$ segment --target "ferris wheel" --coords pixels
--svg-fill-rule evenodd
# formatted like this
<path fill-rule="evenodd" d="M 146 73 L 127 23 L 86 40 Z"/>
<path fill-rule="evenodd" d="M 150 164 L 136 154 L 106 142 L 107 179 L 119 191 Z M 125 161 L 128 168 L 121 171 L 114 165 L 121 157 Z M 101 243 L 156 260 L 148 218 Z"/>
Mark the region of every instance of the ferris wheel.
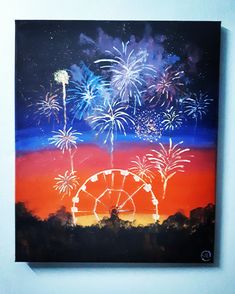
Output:
<path fill-rule="evenodd" d="M 152 186 L 137 175 L 128 170 L 120 169 L 110 169 L 101 171 L 89 177 L 78 190 L 76 194 L 72 199 L 72 208 L 71 208 L 74 224 L 79 223 L 79 217 L 89 214 L 93 214 L 98 222 L 102 218 L 99 216 L 106 214 L 111 214 L 114 209 L 120 215 L 125 214 L 129 220 L 134 221 L 136 212 L 147 210 L 151 214 L 154 221 L 159 220 L 158 209 L 158 201 L 152 190 Z M 79 206 L 89 208 L 86 210 L 80 210 Z"/>

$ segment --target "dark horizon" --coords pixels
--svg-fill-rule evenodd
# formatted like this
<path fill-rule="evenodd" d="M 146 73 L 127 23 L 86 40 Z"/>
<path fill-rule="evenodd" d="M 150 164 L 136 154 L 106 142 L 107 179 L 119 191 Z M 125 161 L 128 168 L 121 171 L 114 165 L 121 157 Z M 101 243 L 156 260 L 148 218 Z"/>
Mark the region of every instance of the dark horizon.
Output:
<path fill-rule="evenodd" d="M 99 224 L 87 227 L 72 224 L 72 216 L 62 207 L 57 212 L 50 215 L 47 220 L 42 221 L 32 215 L 21 202 L 16 205 L 16 261 L 39 262 L 67 262 L 71 261 L 82 262 L 142 262 L 153 263 L 157 262 L 178 263 L 199 263 L 204 264 L 213 263 L 214 259 L 213 255 L 214 249 L 214 221 L 215 205 L 209 204 L 203 208 L 198 208 L 193 210 L 189 218 L 178 212 L 170 217 L 161 224 L 157 223 L 146 226 L 141 226 L 133 227 L 130 222 L 121 220 L 117 215 L 111 215 L 110 218 L 104 218 Z"/>

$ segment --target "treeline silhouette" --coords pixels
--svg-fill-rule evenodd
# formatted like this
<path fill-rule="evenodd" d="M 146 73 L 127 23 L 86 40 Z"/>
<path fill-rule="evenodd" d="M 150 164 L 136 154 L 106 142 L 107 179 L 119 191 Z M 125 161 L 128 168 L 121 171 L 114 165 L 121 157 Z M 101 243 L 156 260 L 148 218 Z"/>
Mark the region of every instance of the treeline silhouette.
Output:
<path fill-rule="evenodd" d="M 191 211 L 189 218 L 180 212 L 168 217 L 162 224 L 157 223 L 146 226 L 133 226 L 131 222 L 121 220 L 116 212 L 112 212 L 110 218 L 104 218 L 96 225 L 88 227 L 77 226 L 72 225 L 72 217 L 70 213 L 66 211 L 65 207 L 61 207 L 58 211 L 48 216 L 47 220 L 41 220 L 25 207 L 24 203 L 21 202 L 16 204 L 16 261 L 41 262 L 53 262 L 57 261 L 64 262 L 72 261 L 87 262 L 178 262 L 198 263 L 205 262 L 213 262 L 215 205 L 209 204 L 203 208 L 198 208 Z"/>

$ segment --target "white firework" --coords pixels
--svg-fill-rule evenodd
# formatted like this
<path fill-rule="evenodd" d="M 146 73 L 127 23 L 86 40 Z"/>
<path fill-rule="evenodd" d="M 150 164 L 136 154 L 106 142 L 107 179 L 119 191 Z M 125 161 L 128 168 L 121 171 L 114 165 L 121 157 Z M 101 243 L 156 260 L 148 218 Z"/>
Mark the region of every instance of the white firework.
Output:
<path fill-rule="evenodd" d="M 199 94 L 195 93 L 190 94 L 189 97 L 185 98 L 183 102 L 184 106 L 184 111 L 187 116 L 192 118 L 197 122 L 198 120 L 202 120 L 204 116 L 208 113 L 208 108 L 209 106 L 213 100 L 212 98 L 209 98 L 207 94 L 204 94 L 200 92 Z"/>
<path fill-rule="evenodd" d="M 184 157 L 186 151 L 187 152 L 191 150 L 189 148 L 185 148 L 183 149 L 178 146 L 184 142 L 182 141 L 180 142 L 174 145 L 173 146 L 172 140 L 170 137 L 169 142 L 169 146 L 167 147 L 165 146 L 161 143 L 159 143 L 160 147 L 160 150 L 151 150 L 152 152 L 151 154 L 147 154 L 147 157 L 151 163 L 152 163 L 159 173 L 161 177 L 161 179 L 163 183 L 163 199 L 165 198 L 166 190 L 168 182 L 177 172 L 184 172 L 185 164 L 185 163 L 189 163 L 192 161 L 186 157 Z"/>
<path fill-rule="evenodd" d="M 173 107 L 168 108 L 166 111 L 162 113 L 162 117 L 163 119 L 161 123 L 162 126 L 164 130 L 169 131 L 173 131 L 176 129 L 180 128 L 182 125 L 183 124 L 182 113 L 181 111 L 177 112 Z"/>
<path fill-rule="evenodd" d="M 50 122 L 51 117 L 55 117 L 56 120 L 59 121 L 59 119 L 58 115 L 60 111 L 62 108 L 59 104 L 57 100 L 57 94 L 52 94 L 48 92 L 47 91 L 45 98 L 46 99 L 40 99 L 36 104 L 38 108 L 36 112 L 40 114 L 38 115 L 45 116 Z"/>
<path fill-rule="evenodd" d="M 54 79 L 58 84 L 62 84 L 62 89 L 63 95 L 62 100 L 63 98 L 64 117 L 64 131 L 66 130 L 67 126 L 67 117 L 66 100 L 66 86 L 69 82 L 69 76 L 66 70 L 59 70 L 54 73 Z"/>
<path fill-rule="evenodd" d="M 111 85 L 116 91 L 120 97 L 122 101 L 129 103 L 130 98 L 134 100 L 134 112 L 137 105 L 141 105 L 142 101 L 141 97 L 143 92 L 143 88 L 145 87 L 146 83 L 146 76 L 151 76 L 156 73 L 155 69 L 152 65 L 146 64 L 146 52 L 141 51 L 137 53 L 132 50 L 128 52 L 128 41 L 125 45 L 122 41 L 122 49 L 121 51 L 115 47 L 113 47 L 114 51 L 118 54 L 112 58 L 100 59 L 95 61 L 95 63 L 102 63 L 107 62 L 110 64 L 101 66 L 102 69 L 107 69 L 111 72 L 112 76 L 111 81 Z M 106 51 L 109 53 L 113 55 L 110 51 Z"/>
<path fill-rule="evenodd" d="M 50 144 L 53 144 L 58 148 L 64 153 L 65 150 L 67 150 L 71 151 L 72 147 L 77 148 L 76 143 L 77 145 L 77 141 L 84 141 L 78 137 L 83 134 L 76 131 L 77 130 L 72 130 L 72 127 L 67 130 L 68 131 L 59 129 L 58 131 L 54 131 L 52 132 L 56 134 L 50 138 L 49 139 Z"/>
<path fill-rule="evenodd" d="M 87 119 L 91 126 L 96 131 L 96 135 L 104 135 L 104 144 L 110 141 L 111 147 L 111 156 L 113 156 L 114 144 L 114 136 L 119 132 L 126 135 L 126 129 L 129 123 L 134 124 L 132 117 L 126 112 L 127 108 L 121 101 L 116 100 L 108 103 L 105 105 L 100 106 L 94 109 L 94 114 L 88 117 Z M 112 163 L 112 157 L 111 160 Z"/>
<path fill-rule="evenodd" d="M 68 84 L 69 82 L 69 76 L 66 70 L 59 70 L 55 72 L 54 75 L 54 80 L 59 84 Z"/>
<path fill-rule="evenodd" d="M 136 156 L 136 160 L 131 161 L 132 165 L 132 166 L 129 170 L 136 174 L 141 178 L 144 180 L 148 180 L 148 181 L 152 182 L 152 179 L 154 179 L 154 173 L 152 172 L 153 166 L 149 161 L 146 156 L 144 156 L 141 158 L 138 156 Z"/>
<path fill-rule="evenodd" d="M 75 172 L 70 172 L 67 170 L 64 175 L 59 175 L 53 179 L 57 180 L 56 181 L 56 184 L 52 187 L 56 190 L 59 191 L 60 194 L 63 194 L 62 198 L 67 195 L 69 196 L 71 195 L 71 191 L 77 188 L 79 184 L 78 182 L 78 178 L 76 177 Z"/>

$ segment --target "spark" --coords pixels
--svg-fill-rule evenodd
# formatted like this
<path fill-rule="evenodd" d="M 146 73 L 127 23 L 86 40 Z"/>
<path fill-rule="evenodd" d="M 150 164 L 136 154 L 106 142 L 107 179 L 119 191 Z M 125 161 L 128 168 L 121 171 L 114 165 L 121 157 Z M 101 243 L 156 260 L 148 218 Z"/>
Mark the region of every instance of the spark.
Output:
<path fill-rule="evenodd" d="M 67 101 L 75 103 L 72 110 L 77 118 L 81 120 L 82 118 L 90 115 L 95 107 L 100 104 L 105 102 L 109 97 L 109 93 L 107 88 L 107 84 L 103 81 L 101 77 L 94 75 L 84 64 L 79 68 L 81 75 L 79 81 L 71 81 L 71 85 L 74 85 L 68 89 L 68 92 L 71 93 Z"/>
<path fill-rule="evenodd" d="M 105 135 L 103 143 L 105 144 L 110 141 L 111 147 L 111 157 L 113 156 L 114 144 L 114 136 L 119 132 L 123 133 L 126 137 L 126 128 L 128 125 L 128 123 L 134 124 L 132 117 L 126 112 L 127 108 L 121 101 L 116 100 L 110 102 L 105 105 L 100 106 L 94 109 L 94 114 L 88 117 L 87 119 L 90 123 L 93 129 L 93 130 L 97 131 L 96 135 L 106 134 Z M 111 162 L 112 164 L 112 157 Z"/>
<path fill-rule="evenodd" d="M 64 117 L 64 131 L 66 130 L 67 126 L 67 121 L 66 104 L 66 86 L 69 82 L 69 76 L 66 70 L 59 70 L 54 73 L 54 79 L 58 84 L 62 84 L 63 99 Z"/>
<path fill-rule="evenodd" d="M 150 91 L 153 90 L 155 94 L 149 101 L 150 103 L 155 100 L 157 100 L 156 103 L 157 103 L 163 99 L 162 105 L 171 103 L 178 92 L 180 91 L 180 87 L 184 85 L 182 82 L 182 77 L 184 73 L 184 71 L 182 71 L 172 70 L 172 66 L 168 66 L 160 76 L 154 84 L 149 87 Z"/>
<path fill-rule="evenodd" d="M 78 178 L 76 177 L 75 172 L 70 172 L 67 170 L 64 175 L 59 175 L 55 178 L 54 179 L 56 180 L 56 184 L 52 187 L 56 190 L 61 194 L 63 193 L 62 200 L 66 195 L 70 196 L 72 190 L 76 189 L 79 184 L 78 182 Z"/>
<path fill-rule="evenodd" d="M 48 118 L 48 121 L 50 121 L 51 117 L 55 117 L 56 121 L 59 122 L 59 120 L 58 115 L 60 110 L 62 109 L 57 100 L 58 95 L 53 93 L 47 92 L 44 99 L 40 99 L 36 104 L 36 105 L 38 108 L 36 112 L 41 116 L 44 116 Z"/>
<path fill-rule="evenodd" d="M 133 127 L 134 130 L 137 137 L 145 141 L 154 142 L 158 141 L 161 136 L 162 136 L 162 132 L 161 119 L 159 114 L 154 111 L 150 110 L 145 110 L 137 113 L 135 117 L 135 123 Z"/>
<path fill-rule="evenodd" d="M 148 160 L 146 156 L 144 156 L 141 158 L 138 156 L 136 156 L 136 160 L 131 161 L 132 165 L 133 164 L 131 168 L 129 170 L 136 174 L 144 180 L 149 180 L 151 183 L 153 178 L 154 180 L 154 174 L 152 171 L 153 166 Z"/>
<path fill-rule="evenodd" d="M 181 127 L 183 123 L 182 114 L 181 116 L 182 112 L 181 111 L 177 112 L 173 107 L 171 107 L 164 112 L 162 114 L 163 119 L 161 123 L 164 130 L 174 131 L 176 129 Z"/>
<path fill-rule="evenodd" d="M 58 131 L 54 131 L 52 132 L 56 134 L 50 138 L 49 137 L 50 144 L 54 144 L 57 148 L 59 148 L 64 154 L 65 150 L 70 150 L 74 147 L 77 148 L 76 144 L 78 140 L 79 141 L 84 141 L 77 136 L 81 135 L 83 134 L 76 131 L 77 130 L 72 130 L 72 127 L 66 131 L 59 129 Z"/>
<path fill-rule="evenodd" d="M 198 120 L 202 120 L 203 116 L 204 116 L 207 114 L 209 105 L 214 100 L 210 98 L 209 98 L 207 94 L 204 94 L 200 92 L 199 94 L 193 93 L 183 101 L 184 105 L 184 111 L 186 115 L 192 118 L 197 122 Z"/>
<path fill-rule="evenodd" d="M 125 45 L 122 41 L 122 51 L 113 46 L 113 48 L 117 55 L 115 55 L 109 51 L 106 52 L 113 55 L 113 58 L 101 59 L 95 61 L 95 63 L 102 63 L 106 62 L 111 64 L 101 66 L 101 68 L 106 69 L 110 71 L 112 75 L 111 80 L 111 85 L 116 91 L 120 97 L 122 102 L 129 103 L 129 99 L 133 99 L 134 103 L 134 112 L 137 105 L 142 105 L 142 101 L 141 97 L 143 92 L 143 89 L 146 85 L 146 76 L 151 76 L 156 72 L 153 66 L 146 63 L 146 52 L 134 52 L 134 49 L 129 52 L 128 47 L 129 42 L 125 43 Z"/>
<path fill-rule="evenodd" d="M 170 137 L 169 142 L 169 146 L 166 148 L 163 144 L 159 143 L 160 146 L 160 150 L 151 150 L 152 152 L 151 154 L 147 154 L 147 157 L 151 163 L 152 163 L 159 173 L 161 177 L 161 179 L 163 183 L 163 194 L 162 198 L 164 199 L 165 197 L 168 181 L 178 172 L 184 172 L 185 164 L 185 163 L 189 163 L 192 161 L 185 157 L 184 158 L 184 153 L 190 151 L 190 149 L 188 148 L 181 149 L 183 148 L 179 147 L 183 142 L 183 141 L 180 142 L 174 145 L 173 146 L 172 140 Z"/>

